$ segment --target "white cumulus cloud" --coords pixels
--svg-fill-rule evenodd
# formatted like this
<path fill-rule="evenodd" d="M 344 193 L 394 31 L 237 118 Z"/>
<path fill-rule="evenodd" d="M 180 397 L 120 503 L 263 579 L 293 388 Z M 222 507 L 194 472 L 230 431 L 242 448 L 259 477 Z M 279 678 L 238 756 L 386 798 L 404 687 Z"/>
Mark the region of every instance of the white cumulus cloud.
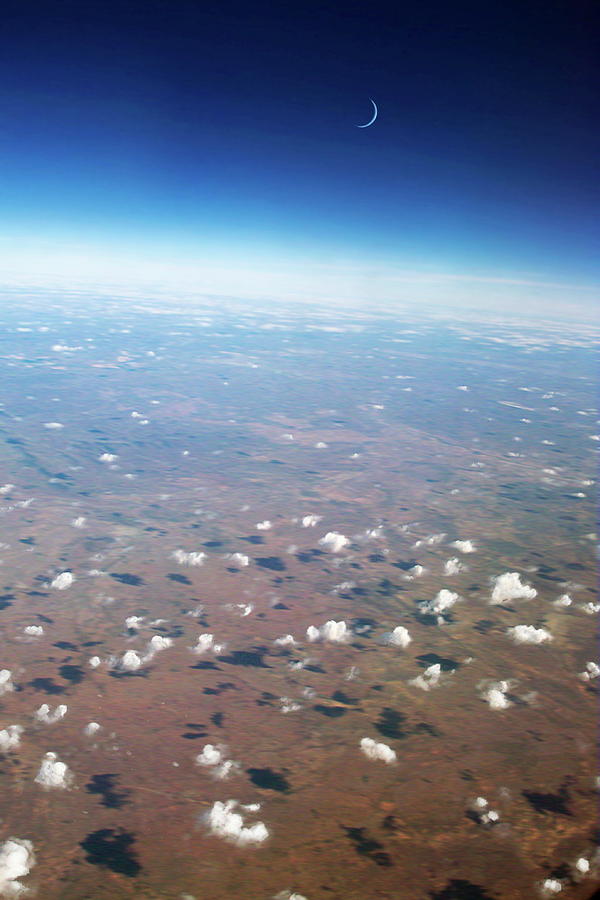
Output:
<path fill-rule="evenodd" d="M 307 628 L 307 639 L 312 642 L 321 641 L 325 641 L 337 643 L 342 643 L 348 641 L 353 634 L 344 621 L 337 622 L 333 620 L 329 620 L 318 628 L 312 625 Z"/>
<path fill-rule="evenodd" d="M 263 843 L 269 836 L 269 831 L 262 821 L 257 822 L 251 825 L 246 825 L 244 818 L 241 813 L 234 811 L 240 806 L 236 800 L 228 800 L 224 802 L 216 801 L 204 818 L 207 825 L 212 834 L 241 846 Z"/>
<path fill-rule="evenodd" d="M 45 724 L 54 724 L 60 720 L 66 715 L 68 708 L 66 704 L 61 704 L 57 706 L 53 712 L 51 712 L 49 705 L 44 703 L 35 711 L 34 716 L 36 720 Z"/>
<path fill-rule="evenodd" d="M 260 531 L 270 530 L 272 528 L 272 524 L 269 520 L 265 520 L 258 523 L 256 523 L 256 529 Z"/>
<path fill-rule="evenodd" d="M 368 737 L 363 737 L 360 742 L 360 749 L 370 760 L 382 761 L 387 764 L 391 764 L 397 762 L 397 757 L 395 751 L 386 744 L 376 741 Z"/>
<path fill-rule="evenodd" d="M 244 554 L 239 552 L 228 554 L 224 557 L 231 562 L 236 566 L 243 567 L 248 567 L 250 560 L 248 556 Z"/>
<path fill-rule="evenodd" d="M 507 629 L 507 633 L 515 643 L 524 644 L 540 644 L 553 639 L 552 635 L 545 628 L 536 628 L 531 625 L 518 625 Z"/>
<path fill-rule="evenodd" d="M 439 685 L 441 678 L 441 666 L 439 663 L 435 663 L 425 669 L 423 673 L 415 678 L 409 681 L 410 685 L 418 687 L 426 692 Z"/>
<path fill-rule="evenodd" d="M 385 633 L 382 638 L 385 643 L 394 646 L 405 648 L 411 643 L 412 639 L 407 629 L 403 626 L 396 626 L 392 632 Z"/>
<path fill-rule="evenodd" d="M 348 538 L 342 534 L 335 532 L 329 532 L 317 542 L 318 544 L 326 550 L 331 552 L 336 553 L 343 549 L 350 543 Z"/>
<path fill-rule="evenodd" d="M 57 590 L 64 590 L 70 587 L 73 583 L 75 579 L 73 575 L 70 571 L 65 571 L 58 574 L 51 582 L 50 587 Z"/>
<path fill-rule="evenodd" d="M 194 653 L 201 655 L 209 651 L 211 651 L 217 655 L 222 652 L 225 646 L 224 644 L 215 643 L 213 634 L 209 633 L 203 633 L 198 636 L 197 643 L 193 648 L 191 648 Z"/>
<path fill-rule="evenodd" d="M 12 681 L 12 674 L 10 670 L 6 669 L 2 669 L 0 672 L 0 696 L 6 693 L 8 693 L 14 690 L 14 685 Z"/>
<path fill-rule="evenodd" d="M 47 752 L 42 762 L 40 768 L 34 782 L 48 788 L 57 788 L 64 789 L 68 787 L 72 780 L 72 776 L 66 764 L 58 760 L 57 755 L 52 752 Z"/>
<path fill-rule="evenodd" d="M 20 737 L 23 731 L 22 726 L 16 725 L 10 725 L 0 731 L 0 753 L 6 753 L 19 747 L 20 742 Z"/>
<path fill-rule="evenodd" d="M 516 572 L 507 572 L 494 578 L 494 585 L 490 602 L 494 605 L 500 605 L 516 599 L 534 599 L 537 595 L 537 590 L 521 582 L 520 575 Z"/>
<path fill-rule="evenodd" d="M 313 514 L 309 514 L 304 516 L 301 520 L 301 524 L 303 528 L 314 527 L 322 520 L 322 516 L 320 516 Z"/>
<path fill-rule="evenodd" d="M 44 630 L 42 626 L 36 625 L 32 625 L 24 627 L 24 633 L 29 636 L 40 636 L 44 634 Z"/>
<path fill-rule="evenodd" d="M 444 565 L 443 572 L 444 576 L 452 576 L 457 574 L 461 572 L 465 567 L 456 557 L 452 557 L 447 560 Z"/>
<path fill-rule="evenodd" d="M 432 600 L 419 602 L 418 607 L 422 613 L 428 615 L 436 615 L 438 619 L 438 624 L 444 623 L 444 614 L 455 605 L 460 599 L 459 595 L 446 589 L 441 589 L 438 593 Z"/>
<path fill-rule="evenodd" d="M 0 847 L 0 894 L 6 897 L 18 897 L 30 891 L 18 880 L 28 875 L 36 862 L 31 841 L 17 838 L 10 836 Z"/>
<path fill-rule="evenodd" d="M 177 561 L 181 565 L 195 567 L 203 565 L 207 555 L 203 552 L 194 552 L 196 551 L 187 552 L 181 549 L 176 549 L 170 556 Z"/>

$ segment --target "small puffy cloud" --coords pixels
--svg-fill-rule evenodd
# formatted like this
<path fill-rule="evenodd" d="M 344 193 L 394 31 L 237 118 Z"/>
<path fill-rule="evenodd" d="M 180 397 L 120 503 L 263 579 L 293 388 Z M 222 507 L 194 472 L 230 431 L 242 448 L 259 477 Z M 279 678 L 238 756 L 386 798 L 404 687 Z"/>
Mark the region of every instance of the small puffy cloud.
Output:
<path fill-rule="evenodd" d="M 320 516 L 313 514 L 309 514 L 304 516 L 301 520 L 301 524 L 303 528 L 314 527 L 322 520 L 322 516 Z"/>
<path fill-rule="evenodd" d="M 92 656 L 89 661 L 89 665 L 93 668 L 97 668 L 101 663 L 101 659 L 97 656 Z"/>
<path fill-rule="evenodd" d="M 280 697 L 279 700 L 280 706 L 280 710 L 283 714 L 287 714 L 298 711 L 302 708 L 300 704 L 295 701 L 291 698 L 287 697 Z"/>
<path fill-rule="evenodd" d="M 392 632 L 385 633 L 382 637 L 384 643 L 404 649 L 411 643 L 412 639 L 407 629 L 403 626 L 396 626 Z"/>
<path fill-rule="evenodd" d="M 478 686 L 480 690 L 482 699 L 487 702 L 492 710 L 502 710 L 507 708 L 512 705 L 506 694 L 511 689 L 511 682 L 507 681 L 498 681 L 500 682 L 482 683 Z"/>
<path fill-rule="evenodd" d="M 342 534 L 335 532 L 329 532 L 317 542 L 318 544 L 326 550 L 331 552 L 336 553 L 343 549 L 350 543 L 348 538 Z"/>
<path fill-rule="evenodd" d="M 563 886 L 561 882 L 554 878 L 546 878 L 540 885 L 540 892 L 545 899 L 553 896 L 563 891 Z"/>
<path fill-rule="evenodd" d="M 418 604 L 419 609 L 423 614 L 430 615 L 436 615 L 438 619 L 438 624 L 444 623 L 444 614 L 456 604 L 460 599 L 459 595 L 446 589 L 442 589 L 438 593 L 432 600 L 422 602 Z"/>
<path fill-rule="evenodd" d="M 14 484 L 7 483 L 1 486 L 0 487 L 0 495 L 4 495 L 8 493 L 15 488 Z"/>
<path fill-rule="evenodd" d="M 383 743 L 375 741 L 368 737 L 363 737 L 360 742 L 360 749 L 370 760 L 382 761 L 388 764 L 392 764 L 397 761 L 397 757 L 395 751 L 387 745 Z"/>
<path fill-rule="evenodd" d="M 226 752 L 224 747 L 206 744 L 201 753 L 196 756 L 195 760 L 196 764 L 210 769 L 214 778 L 218 780 L 224 780 L 232 774 L 239 772 L 241 768 L 239 763 L 230 759 L 226 759 Z"/>
<path fill-rule="evenodd" d="M 121 669 L 128 671 L 134 671 L 138 669 L 142 666 L 142 660 L 137 652 L 133 650 L 127 650 L 124 654 L 119 663 Z"/>
<path fill-rule="evenodd" d="M 470 805 L 470 810 L 477 818 L 480 824 L 489 826 L 497 824 L 500 820 L 500 816 L 499 812 L 490 808 L 487 799 L 479 795 Z"/>
<path fill-rule="evenodd" d="M 181 549 L 177 549 L 171 554 L 171 558 L 175 559 L 180 565 L 195 567 L 203 565 L 207 555 L 203 552 L 187 552 Z"/>
<path fill-rule="evenodd" d="M 99 723 L 95 722 L 90 722 L 85 726 L 83 730 L 85 735 L 89 737 L 93 736 L 99 731 L 101 727 Z"/>
<path fill-rule="evenodd" d="M 0 696 L 6 693 L 8 693 L 14 690 L 14 685 L 12 681 L 12 674 L 10 670 L 6 669 L 2 669 L 0 672 Z"/>
<path fill-rule="evenodd" d="M 537 590 L 521 582 L 520 575 L 516 572 L 507 572 L 494 578 L 494 585 L 490 602 L 494 605 L 500 605 L 516 599 L 534 599 L 537 595 Z"/>
<path fill-rule="evenodd" d="M 344 621 L 337 622 L 333 620 L 329 620 L 318 628 L 314 626 L 308 626 L 306 634 L 308 640 L 312 642 L 321 641 L 326 641 L 336 643 L 342 643 L 348 641 L 353 634 Z"/>
<path fill-rule="evenodd" d="M 585 857 L 581 857 L 577 859 L 574 865 L 576 872 L 580 875 L 585 875 L 589 873 L 590 869 L 590 861 Z"/>
<path fill-rule="evenodd" d="M 446 533 L 438 533 L 429 536 L 421 540 L 416 541 L 413 546 L 417 548 L 421 546 L 434 546 L 442 542 L 446 536 Z"/>
<path fill-rule="evenodd" d="M 48 704 L 43 704 L 34 712 L 34 717 L 36 720 L 45 724 L 54 724 L 60 720 L 66 715 L 68 708 L 66 704 L 59 704 L 52 713 Z"/>
<path fill-rule="evenodd" d="M 465 567 L 456 557 L 452 557 L 447 560 L 444 565 L 443 572 L 444 576 L 453 576 L 461 572 Z"/>
<path fill-rule="evenodd" d="M 44 423 L 44 427 L 49 430 L 58 430 L 63 428 L 65 426 L 61 423 L 57 422 L 47 422 L 49 423 Z"/>
<path fill-rule="evenodd" d="M 579 678 L 584 681 L 592 680 L 600 676 L 600 666 L 591 660 L 586 663 L 586 667 L 583 672 L 579 673 Z"/>
<path fill-rule="evenodd" d="M 36 625 L 31 625 L 24 628 L 24 633 L 29 636 L 34 636 L 36 637 L 44 635 L 44 630 L 42 626 Z"/>
<path fill-rule="evenodd" d="M 20 741 L 20 737 L 23 731 L 22 726 L 16 725 L 10 725 L 0 731 L 0 753 L 6 753 L 18 748 Z"/>
<path fill-rule="evenodd" d="M 225 646 L 224 644 L 219 644 L 215 643 L 213 634 L 209 633 L 203 633 L 198 636 L 197 643 L 193 648 L 191 648 L 194 653 L 201 655 L 209 651 L 211 651 L 217 655 L 222 652 Z"/>
<path fill-rule="evenodd" d="M 215 766 L 222 762 L 223 758 L 223 753 L 220 748 L 212 744 L 206 744 L 201 753 L 196 756 L 195 760 L 196 764 L 206 767 L 210 767 Z"/>
<path fill-rule="evenodd" d="M 260 531 L 270 530 L 272 528 L 272 524 L 269 520 L 265 520 L 258 523 L 256 523 L 256 529 Z"/>
<path fill-rule="evenodd" d="M 439 685 L 441 678 L 441 665 L 437 663 L 426 668 L 422 674 L 409 681 L 410 685 L 418 687 L 426 692 Z"/>
<path fill-rule="evenodd" d="M 36 864 L 32 841 L 11 837 L 0 845 L 0 895 L 7 897 L 18 897 L 30 892 L 18 879 L 28 875 L 31 869 Z"/>
<path fill-rule="evenodd" d="M 462 386 L 457 386 L 457 390 L 463 391 L 465 392 L 469 391 L 469 387 L 466 385 L 460 385 Z"/>
<path fill-rule="evenodd" d="M 246 567 L 249 565 L 250 561 L 249 557 L 245 554 L 238 552 L 227 554 L 225 558 L 236 566 L 242 567 Z"/>
<path fill-rule="evenodd" d="M 289 890 L 283 890 L 273 897 L 273 900 L 307 900 L 307 898 L 300 894 L 296 892 L 292 892 Z"/>
<path fill-rule="evenodd" d="M 590 601 L 579 606 L 582 611 L 589 615 L 596 615 L 600 610 L 600 603 L 595 603 Z"/>
<path fill-rule="evenodd" d="M 275 639 L 273 642 L 276 646 L 287 646 L 292 647 L 296 645 L 296 642 L 292 634 L 287 634 L 283 636 Z"/>
<path fill-rule="evenodd" d="M 125 621 L 126 628 L 134 630 L 138 630 L 143 622 L 145 617 L 141 617 L 133 615 L 126 618 Z"/>
<path fill-rule="evenodd" d="M 545 628 L 536 628 L 531 625 L 518 625 L 507 629 L 507 633 L 514 642 L 520 644 L 539 644 L 553 640 L 553 636 Z"/>
<path fill-rule="evenodd" d="M 553 602 L 553 605 L 560 608 L 567 608 L 572 605 L 572 598 L 567 594 L 563 594 Z"/>
<path fill-rule="evenodd" d="M 118 459 L 118 455 L 106 452 L 98 456 L 98 461 L 108 463 L 114 462 Z"/>
<path fill-rule="evenodd" d="M 82 529 L 85 525 L 86 521 L 86 517 L 81 516 L 74 518 L 71 522 L 71 526 L 78 529 Z"/>
<path fill-rule="evenodd" d="M 66 764 L 58 760 L 57 755 L 52 752 L 47 752 L 42 762 L 38 773 L 34 781 L 44 787 L 66 789 L 72 781 L 72 776 Z"/>
<path fill-rule="evenodd" d="M 172 646 L 172 639 L 168 637 L 164 637 L 160 635 L 154 635 L 149 642 L 147 649 L 148 653 L 154 654 Z"/>
<path fill-rule="evenodd" d="M 73 575 L 70 571 L 65 571 L 58 574 L 51 582 L 50 587 L 57 590 L 64 590 L 70 587 L 73 583 L 75 579 Z"/>
<path fill-rule="evenodd" d="M 246 825 L 244 818 L 236 809 L 240 804 L 234 800 L 228 800 L 224 802 L 216 801 L 206 815 L 204 819 L 211 833 L 240 846 L 246 846 L 263 843 L 269 836 L 269 831 L 262 821 L 257 822 L 251 825 Z"/>

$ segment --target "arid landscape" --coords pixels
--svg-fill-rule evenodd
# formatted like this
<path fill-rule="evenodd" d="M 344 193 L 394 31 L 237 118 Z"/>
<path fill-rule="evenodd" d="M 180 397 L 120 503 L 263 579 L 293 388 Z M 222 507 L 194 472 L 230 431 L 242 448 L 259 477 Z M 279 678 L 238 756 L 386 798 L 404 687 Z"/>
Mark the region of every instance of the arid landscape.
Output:
<path fill-rule="evenodd" d="M 0 843 L 13 839 L 24 865 L 18 883 L 43 900 L 303 900 L 519 900 L 532 897 L 589 900 L 598 888 L 596 724 L 597 702 L 595 507 L 599 427 L 594 395 L 593 329 L 531 323 L 287 310 L 90 300 L 30 295 L 4 305 L 1 317 L 0 627 L 0 686 Z"/>

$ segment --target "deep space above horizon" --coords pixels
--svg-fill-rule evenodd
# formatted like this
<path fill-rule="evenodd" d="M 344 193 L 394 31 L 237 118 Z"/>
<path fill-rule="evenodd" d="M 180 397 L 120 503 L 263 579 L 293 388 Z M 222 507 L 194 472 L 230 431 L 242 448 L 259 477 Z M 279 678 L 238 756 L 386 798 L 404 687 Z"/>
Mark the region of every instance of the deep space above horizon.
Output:
<path fill-rule="evenodd" d="M 0 93 L 3 115 L 0 264 L 9 283 L 85 281 L 88 287 L 154 281 L 193 284 L 197 291 L 255 297 L 310 296 L 322 299 L 442 301 L 589 316 L 598 296 L 598 69 L 592 40 L 598 9 L 588 2 L 556 3 L 360 4 L 264 4 L 177 2 L 8 2 L 3 5 L 0 65 Z M 372 97 L 380 108 L 376 122 L 365 130 L 355 127 L 370 115 Z M 243 270 L 238 284 L 230 275 Z"/>

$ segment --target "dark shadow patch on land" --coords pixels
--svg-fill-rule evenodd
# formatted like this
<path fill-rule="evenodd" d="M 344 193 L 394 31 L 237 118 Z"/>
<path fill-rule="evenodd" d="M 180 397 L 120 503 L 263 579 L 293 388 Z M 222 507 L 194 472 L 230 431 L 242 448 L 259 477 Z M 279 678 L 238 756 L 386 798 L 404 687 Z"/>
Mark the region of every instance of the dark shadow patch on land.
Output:
<path fill-rule="evenodd" d="M 211 720 L 212 724 L 219 728 L 223 727 L 224 714 L 221 712 L 217 712 L 211 715 Z"/>
<path fill-rule="evenodd" d="M 49 695 L 57 695 L 65 692 L 66 687 L 61 685 L 56 684 L 52 678 L 44 677 L 38 677 L 29 682 L 28 686 L 32 687 L 37 691 L 42 691 Z"/>
<path fill-rule="evenodd" d="M 375 726 L 378 732 L 384 736 L 393 739 L 401 739 L 407 736 L 407 732 L 404 730 L 403 725 L 406 720 L 406 716 L 402 713 L 386 706 L 382 711 L 379 719 Z"/>
<path fill-rule="evenodd" d="M 74 652 L 77 652 L 78 647 L 72 643 L 67 641 L 58 641 L 52 645 L 57 648 Z"/>
<path fill-rule="evenodd" d="M 117 832 L 113 829 L 106 828 L 91 833 L 79 844 L 86 853 L 86 861 L 94 865 L 99 866 L 129 877 L 135 877 L 141 871 L 141 867 L 132 848 L 136 838 L 130 833 L 121 830 Z"/>
<path fill-rule="evenodd" d="M 483 619 L 475 622 L 474 628 L 478 633 L 484 635 L 488 633 L 497 624 L 492 620 Z"/>
<path fill-rule="evenodd" d="M 284 604 L 285 603 L 279 602 L 270 607 L 274 610 L 289 610 L 289 607 Z"/>
<path fill-rule="evenodd" d="M 262 789 L 284 793 L 288 793 L 291 789 L 290 785 L 284 775 L 275 771 L 270 768 L 247 768 L 247 772 L 253 784 Z"/>
<path fill-rule="evenodd" d="M 426 734 L 430 736 L 438 738 L 442 736 L 442 732 L 434 726 L 425 722 L 421 722 L 414 726 L 413 731 L 414 734 Z"/>
<path fill-rule="evenodd" d="M 262 557 L 255 560 L 256 563 L 259 567 L 274 571 L 285 571 L 286 569 L 285 563 L 278 557 Z"/>
<path fill-rule="evenodd" d="M 263 661 L 263 657 L 269 650 L 264 647 L 256 647 L 249 651 L 241 650 L 232 651 L 228 656 L 222 656 L 218 657 L 219 661 L 228 664 L 238 666 L 262 668 L 272 668 Z"/>
<path fill-rule="evenodd" d="M 385 850 L 384 846 L 376 840 L 368 837 L 364 827 L 350 827 L 342 826 L 346 835 L 353 844 L 357 853 L 362 856 L 364 856 L 382 867 L 391 867 L 393 863 L 390 856 Z"/>
<path fill-rule="evenodd" d="M 0 611 L 5 609 L 11 606 L 14 598 L 14 594 L 5 594 L 0 596 Z"/>
<path fill-rule="evenodd" d="M 332 707 L 318 704 L 313 706 L 314 710 L 325 716 L 333 719 L 336 718 L 340 718 L 346 714 L 348 710 L 338 706 L 334 706 Z"/>
<path fill-rule="evenodd" d="M 563 784 L 556 794 L 524 790 L 522 794 L 535 811 L 543 815 L 550 813 L 571 817 L 572 814 L 568 806 L 569 796 L 567 788 Z"/>
<path fill-rule="evenodd" d="M 219 695 L 229 690 L 238 690 L 238 687 L 234 683 L 228 682 L 224 682 L 218 684 L 216 688 L 210 688 L 208 687 L 204 688 L 203 693 L 207 695 Z"/>
<path fill-rule="evenodd" d="M 350 627 L 355 634 L 361 637 L 369 637 L 374 629 L 378 626 L 377 620 L 367 617 L 358 617 L 351 620 Z"/>
<path fill-rule="evenodd" d="M 85 671 L 81 666 L 65 664 L 59 667 L 59 673 L 62 678 L 74 684 L 78 684 L 82 682 L 86 675 Z"/>
<path fill-rule="evenodd" d="M 126 790 L 119 790 L 117 787 L 117 780 L 119 776 L 117 773 L 105 773 L 92 776 L 91 780 L 85 786 L 88 793 L 94 794 L 98 794 L 102 797 L 101 804 L 108 808 L 115 809 L 119 809 L 128 803 L 128 799 L 130 792 Z"/>
<path fill-rule="evenodd" d="M 257 535 L 251 535 L 246 537 L 242 537 L 239 539 L 254 545 L 261 545 L 265 543 L 264 537 Z"/>
<path fill-rule="evenodd" d="M 417 565 L 416 559 L 412 559 L 407 561 L 399 561 L 391 564 L 395 567 L 403 571 L 408 571 L 416 565 Z"/>
<path fill-rule="evenodd" d="M 429 893 L 430 900 L 493 900 L 492 895 L 488 894 L 483 887 L 464 879 L 451 879 L 445 887 L 439 891 L 433 891 Z"/>
<path fill-rule="evenodd" d="M 178 573 L 167 573 L 166 578 L 173 582 L 174 582 L 190 586 L 193 582 L 187 577 Z"/>
<path fill-rule="evenodd" d="M 192 669 L 205 670 L 214 670 L 221 671 L 220 667 L 216 665 L 216 663 L 207 659 L 206 661 L 200 661 L 188 667 Z"/>
<path fill-rule="evenodd" d="M 460 664 L 454 660 L 442 657 L 434 653 L 428 653 L 416 657 L 419 662 L 419 665 L 423 668 L 427 668 L 432 665 L 439 664 L 442 672 L 449 672 L 454 671 L 460 667 Z"/>
<path fill-rule="evenodd" d="M 346 705 L 355 706 L 359 704 L 359 699 L 350 697 L 340 690 L 336 690 L 331 696 L 331 699 L 338 703 L 342 703 Z"/>
<path fill-rule="evenodd" d="M 139 586 L 144 584 L 143 579 L 139 576 L 128 573 L 110 573 L 110 577 L 120 582 L 120 583 L 132 586 Z"/>
<path fill-rule="evenodd" d="M 295 558 L 302 563 L 309 563 L 320 557 L 324 555 L 323 551 L 314 548 L 309 550 L 300 552 L 295 554 Z"/>
<path fill-rule="evenodd" d="M 118 679 L 136 678 L 147 678 L 149 674 L 149 671 L 145 669 L 137 669 L 139 670 L 131 671 L 113 670 L 109 672 L 110 677 Z"/>

